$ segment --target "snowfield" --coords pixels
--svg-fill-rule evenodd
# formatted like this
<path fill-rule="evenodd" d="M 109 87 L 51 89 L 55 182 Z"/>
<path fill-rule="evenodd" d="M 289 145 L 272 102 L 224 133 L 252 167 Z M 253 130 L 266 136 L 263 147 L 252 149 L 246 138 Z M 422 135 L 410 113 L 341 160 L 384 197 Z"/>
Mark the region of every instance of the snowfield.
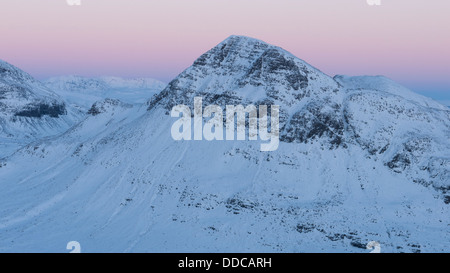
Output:
<path fill-rule="evenodd" d="M 436 102 L 412 92 L 384 77 L 360 77 L 338 76 L 332 78 L 282 49 L 248 37 L 231 36 L 199 58 L 161 91 L 156 93 L 145 103 L 110 98 L 95 102 L 78 123 L 57 135 L 40 138 L 0 160 L 0 252 L 68 252 L 65 247 L 69 241 L 79 241 L 83 252 L 345 252 L 368 253 L 366 246 L 369 241 L 379 241 L 382 252 L 448 252 L 450 245 L 450 110 Z M 260 152 L 260 141 L 174 141 L 171 136 L 171 126 L 176 119 L 170 117 L 170 109 L 179 103 L 192 106 L 195 96 L 203 97 L 203 105 L 280 105 L 280 146 L 275 152 Z M 65 87 L 69 81 L 56 80 L 57 86 Z M 77 103 L 77 97 L 73 96 L 70 105 Z"/>
<path fill-rule="evenodd" d="M 144 103 L 152 96 L 165 88 L 166 84 L 157 80 L 146 78 L 125 79 L 117 77 L 106 77 L 92 78 L 77 76 L 62 76 L 48 79 L 44 82 L 45 86 L 52 90 L 66 100 L 70 104 L 85 110 L 89 109 L 92 104 L 105 98 L 118 99 L 127 103 Z"/>

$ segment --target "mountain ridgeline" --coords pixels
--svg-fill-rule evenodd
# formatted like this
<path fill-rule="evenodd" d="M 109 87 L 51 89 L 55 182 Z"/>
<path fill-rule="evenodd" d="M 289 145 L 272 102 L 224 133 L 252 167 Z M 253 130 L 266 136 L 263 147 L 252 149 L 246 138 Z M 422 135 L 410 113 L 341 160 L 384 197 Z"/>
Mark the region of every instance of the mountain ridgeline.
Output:
<path fill-rule="evenodd" d="M 169 111 L 174 105 L 183 104 L 193 107 L 194 97 L 202 97 L 205 104 L 216 104 L 223 108 L 228 104 L 280 105 L 280 140 L 287 143 L 309 143 L 318 142 L 330 149 L 345 148 L 349 145 L 357 145 L 368 153 L 368 156 L 384 161 L 385 166 L 398 173 L 407 172 L 414 182 L 432 186 L 444 194 L 446 202 L 450 201 L 450 183 L 450 159 L 447 154 L 435 151 L 449 151 L 450 119 L 450 111 L 442 105 L 430 99 L 414 93 L 383 76 L 371 76 L 350 77 L 338 75 L 332 78 L 282 49 L 252 38 L 237 36 L 232 36 L 198 58 L 194 64 L 169 83 L 167 87 L 149 101 L 149 111 L 158 105 Z"/>

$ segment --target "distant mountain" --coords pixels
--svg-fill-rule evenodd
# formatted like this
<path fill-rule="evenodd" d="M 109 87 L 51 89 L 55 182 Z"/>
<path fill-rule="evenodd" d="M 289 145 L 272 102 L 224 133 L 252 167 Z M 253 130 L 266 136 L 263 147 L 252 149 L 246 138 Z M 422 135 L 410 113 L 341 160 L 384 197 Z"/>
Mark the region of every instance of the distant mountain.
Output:
<path fill-rule="evenodd" d="M 155 94 L 165 88 L 166 84 L 155 79 L 145 78 L 125 79 L 117 77 L 106 77 L 92 78 L 77 76 L 62 76 L 48 79 L 44 82 L 47 87 L 62 96 L 71 104 L 82 107 L 84 109 L 89 108 L 93 103 L 107 98 L 118 99 L 127 103 L 144 103 Z"/>
<path fill-rule="evenodd" d="M 380 242 L 382 252 L 446 252 L 449 243 L 450 207 L 450 110 L 444 106 L 412 92 L 384 77 L 330 77 L 284 50 L 259 40 L 241 36 L 231 36 L 199 58 L 143 106 L 109 99 L 98 102 L 90 108 L 87 118 L 61 136 L 35 143 L 0 161 L 0 199 L 2 203 L 0 216 L 0 251 L 51 251 L 64 252 L 68 241 L 79 241 L 84 252 L 368 252 L 365 245 L 370 241 Z M 196 96 L 203 97 L 203 105 L 280 105 L 280 147 L 274 152 L 260 152 L 259 141 L 174 141 L 171 136 L 171 127 L 175 119 L 168 114 L 174 105 L 183 104 L 192 107 Z"/>
<path fill-rule="evenodd" d="M 41 83 L 28 74 L 16 67 L 6 62 L 0 60 L 0 157 L 12 152 L 17 148 L 36 139 L 61 133 L 65 131 L 79 120 L 80 113 L 66 105 L 64 100 Z"/>
<path fill-rule="evenodd" d="M 66 111 L 64 101 L 39 82 L 23 71 L 3 61 L 0 61 L 0 82 L 1 86 L 0 93 L 2 106 L 1 110 L 17 116 L 32 117 L 40 117 L 45 116 L 58 117 L 66 114 Z"/>

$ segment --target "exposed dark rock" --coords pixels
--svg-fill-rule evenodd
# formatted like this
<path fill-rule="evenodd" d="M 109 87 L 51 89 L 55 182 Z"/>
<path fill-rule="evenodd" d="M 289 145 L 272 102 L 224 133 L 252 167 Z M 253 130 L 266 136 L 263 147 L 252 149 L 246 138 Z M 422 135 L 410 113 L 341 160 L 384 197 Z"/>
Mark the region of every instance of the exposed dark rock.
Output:
<path fill-rule="evenodd" d="M 102 113 L 100 109 L 96 106 L 96 104 L 94 104 L 94 106 L 93 104 L 89 110 L 88 110 L 87 114 L 94 116 L 98 115 L 98 114 Z"/>
<path fill-rule="evenodd" d="M 117 107 L 115 106 L 122 105 L 128 107 L 129 105 L 123 103 L 119 100 L 115 99 L 105 99 L 105 100 L 94 103 L 88 111 L 87 114 L 94 116 L 103 113 L 107 111 L 108 106 Z"/>
<path fill-rule="evenodd" d="M 307 223 L 308 224 L 299 224 L 296 226 L 296 230 L 300 233 L 307 233 L 312 232 L 315 228 L 315 226 L 311 224 Z"/>
<path fill-rule="evenodd" d="M 409 159 L 407 154 L 403 153 L 399 154 L 396 154 L 392 160 L 387 163 L 387 166 L 394 171 L 399 173 L 406 169 L 411 163 L 410 159 Z"/>
<path fill-rule="evenodd" d="M 444 196 L 444 200 L 445 204 L 450 204 L 450 195 L 446 195 L 448 196 Z"/>
<path fill-rule="evenodd" d="M 343 121 L 336 112 L 322 112 L 322 107 L 318 104 L 313 103 L 307 106 L 306 110 L 295 113 L 289 122 L 283 129 L 283 132 L 280 136 L 280 140 L 286 142 L 292 142 L 307 143 L 311 140 L 317 138 L 327 138 L 332 147 L 337 147 L 343 142 L 344 125 Z"/>
<path fill-rule="evenodd" d="M 354 247 L 362 249 L 366 249 L 366 245 L 358 241 L 352 241 L 350 244 Z"/>
<path fill-rule="evenodd" d="M 249 84 L 256 86 L 260 86 L 271 82 L 278 81 L 277 76 L 282 76 L 284 80 L 288 83 L 288 86 L 295 90 L 303 89 L 308 86 L 308 76 L 307 71 L 302 71 L 293 60 L 288 59 L 276 49 L 267 49 L 255 62 L 244 78 L 239 81 L 239 86 L 243 87 Z"/>
<path fill-rule="evenodd" d="M 247 200 L 247 201 L 236 198 L 228 198 L 225 204 L 229 212 L 233 212 L 235 214 L 239 214 L 240 211 L 244 209 L 251 210 L 255 210 L 259 205 L 259 204 Z"/>
<path fill-rule="evenodd" d="M 49 116 L 53 118 L 57 118 L 61 115 L 65 115 L 67 114 L 66 109 L 64 104 L 48 104 L 42 103 L 40 104 L 31 104 L 29 105 L 24 109 L 20 111 L 15 113 L 15 116 L 24 117 L 40 118 L 44 116 Z"/>

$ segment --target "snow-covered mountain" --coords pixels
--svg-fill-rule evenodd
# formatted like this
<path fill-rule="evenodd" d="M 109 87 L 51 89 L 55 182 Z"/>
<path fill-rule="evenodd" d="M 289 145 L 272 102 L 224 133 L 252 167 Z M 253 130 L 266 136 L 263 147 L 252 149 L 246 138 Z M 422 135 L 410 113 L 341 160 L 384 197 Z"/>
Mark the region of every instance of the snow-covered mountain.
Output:
<path fill-rule="evenodd" d="M 12 152 L 19 147 L 34 140 L 64 132 L 78 121 L 79 113 L 75 110 L 66 106 L 64 100 L 31 76 L 18 68 L 6 62 L 0 60 L 0 157 L 4 156 Z"/>
<path fill-rule="evenodd" d="M 145 103 L 152 96 L 165 88 L 166 84 L 157 80 L 149 78 L 143 78 L 125 79 L 117 77 L 106 77 L 92 78 L 77 76 L 62 76 L 48 79 L 44 82 L 47 87 L 63 97 L 71 104 L 85 109 L 90 107 L 95 102 L 106 98 L 117 99 L 127 103 Z"/>
<path fill-rule="evenodd" d="M 84 252 L 336 252 L 368 252 L 365 248 L 368 241 L 379 241 L 382 252 L 446 252 L 450 241 L 449 225 L 450 155 L 450 110 L 431 100 L 413 93 L 384 77 L 330 77 L 282 49 L 248 37 L 231 36 L 198 59 L 144 106 L 107 99 L 92 106 L 86 119 L 61 136 L 35 143 L 0 161 L 0 251 L 41 251 L 64 252 L 68 241 L 79 241 Z M 168 114 L 177 103 L 192 106 L 195 96 L 203 97 L 203 105 L 280 105 L 280 146 L 275 152 L 260 152 L 259 141 L 174 141 L 171 136 L 171 127 L 175 119 Z"/>

